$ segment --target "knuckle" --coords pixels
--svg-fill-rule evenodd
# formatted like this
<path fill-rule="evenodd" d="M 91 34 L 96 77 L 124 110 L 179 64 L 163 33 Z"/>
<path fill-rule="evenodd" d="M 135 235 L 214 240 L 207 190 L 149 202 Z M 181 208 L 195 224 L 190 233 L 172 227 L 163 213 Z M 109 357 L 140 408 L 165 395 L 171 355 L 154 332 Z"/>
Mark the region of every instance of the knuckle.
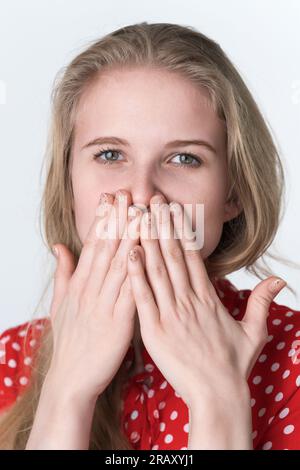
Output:
<path fill-rule="evenodd" d="M 148 304 L 152 303 L 152 295 L 150 291 L 148 290 L 140 290 L 137 295 L 138 299 L 144 303 L 144 304 Z"/>
<path fill-rule="evenodd" d="M 161 264 L 154 264 L 150 266 L 150 270 L 153 274 L 155 278 L 156 277 L 160 278 L 164 276 L 165 274 L 165 269 L 163 265 Z"/>
<path fill-rule="evenodd" d="M 112 259 L 111 263 L 110 268 L 113 272 L 119 272 L 124 270 L 125 268 L 125 262 L 124 258 L 118 255 L 115 255 Z"/>
<path fill-rule="evenodd" d="M 176 246 L 172 246 L 167 248 L 167 254 L 172 260 L 177 261 L 181 261 L 183 256 L 182 252 L 180 248 Z"/>
<path fill-rule="evenodd" d="M 185 252 L 185 256 L 190 259 L 198 259 L 199 257 L 199 252 L 196 250 L 190 250 L 186 249 Z"/>

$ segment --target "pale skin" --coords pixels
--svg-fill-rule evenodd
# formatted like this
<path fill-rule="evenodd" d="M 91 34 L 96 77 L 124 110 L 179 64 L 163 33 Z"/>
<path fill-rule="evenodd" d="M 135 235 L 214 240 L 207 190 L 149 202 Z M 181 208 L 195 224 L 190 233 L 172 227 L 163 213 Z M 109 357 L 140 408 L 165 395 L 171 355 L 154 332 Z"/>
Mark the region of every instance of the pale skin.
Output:
<path fill-rule="evenodd" d="M 226 129 L 209 104 L 205 92 L 183 78 L 165 71 L 145 69 L 106 72 L 87 88 L 81 98 L 77 112 L 72 153 L 72 178 L 76 226 L 83 248 L 76 270 L 72 253 L 62 244 L 55 245 L 59 252 L 52 305 L 50 313 L 54 332 L 54 352 L 50 368 L 45 380 L 34 424 L 26 449 L 87 449 L 92 417 L 97 396 L 105 390 L 120 366 L 132 339 L 138 358 L 142 341 L 158 367 L 189 407 L 190 418 L 189 449 L 251 449 L 251 414 L 247 377 L 267 338 L 266 319 L 269 305 L 284 283 L 271 290 L 272 278 L 257 284 L 250 297 L 243 322 L 235 322 L 219 300 L 205 268 L 205 261 L 218 245 L 224 223 L 238 215 L 241 208 L 227 201 Z M 182 210 L 183 204 L 204 204 L 204 244 L 201 250 L 186 250 L 186 239 L 162 238 L 163 227 L 158 214 L 162 207 L 171 226 L 177 227 L 181 216 L 173 216 L 168 204 L 175 200 Z M 103 241 L 99 236 L 109 218 L 113 221 L 119 220 L 123 232 L 129 223 L 137 229 L 136 237 Z M 128 220 L 128 207 L 133 204 L 149 209 L 157 238 L 150 238 L 141 210 L 133 220 Z M 102 136 L 114 136 L 128 140 L 127 144 L 87 144 Z M 95 215 L 101 191 L 107 193 L 106 215 Z M 209 145 L 174 145 L 167 148 L 166 144 L 177 139 L 205 141 Z M 135 246 L 139 255 L 135 261 L 132 250 Z M 126 197 L 121 203 L 116 196 L 120 193 Z M 181 160 L 180 155 L 193 153 Z M 193 217 L 190 229 L 195 229 Z M 219 432 L 215 433 L 216 421 Z"/>

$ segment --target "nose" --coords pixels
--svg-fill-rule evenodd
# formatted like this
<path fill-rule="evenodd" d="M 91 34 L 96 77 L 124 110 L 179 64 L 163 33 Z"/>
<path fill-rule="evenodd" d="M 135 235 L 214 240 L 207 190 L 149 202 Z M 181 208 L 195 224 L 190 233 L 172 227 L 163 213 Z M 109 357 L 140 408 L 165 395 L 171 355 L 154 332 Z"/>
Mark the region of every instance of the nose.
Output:
<path fill-rule="evenodd" d="M 137 173 L 132 175 L 130 179 L 129 183 L 125 188 L 131 193 L 132 197 L 132 204 L 140 209 L 145 212 L 150 211 L 150 201 L 152 197 L 156 194 L 161 194 L 167 199 L 162 190 L 162 189 L 155 179 L 155 175 L 152 174 L 151 171 L 145 169 L 141 170 Z"/>

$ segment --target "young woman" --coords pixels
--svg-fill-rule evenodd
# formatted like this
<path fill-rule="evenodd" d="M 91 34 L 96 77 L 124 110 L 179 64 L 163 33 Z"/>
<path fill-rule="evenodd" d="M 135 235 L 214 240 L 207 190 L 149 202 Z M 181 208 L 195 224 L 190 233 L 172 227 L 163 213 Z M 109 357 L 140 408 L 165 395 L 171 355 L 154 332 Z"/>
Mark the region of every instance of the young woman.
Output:
<path fill-rule="evenodd" d="M 149 24 L 145 22 L 119 29 L 92 44 L 68 65 L 54 88 L 52 122 L 49 135 L 47 176 L 42 205 L 47 246 L 57 255 L 50 315 L 9 329 L 2 334 L 2 358 L 0 368 L 0 448 L 8 449 L 297 449 L 300 437 L 300 376 L 297 349 L 300 326 L 299 312 L 275 303 L 274 298 L 287 283 L 257 265 L 257 261 L 266 251 L 275 236 L 280 220 L 284 182 L 282 166 L 268 127 L 244 82 L 219 45 L 194 29 L 174 24 Z M 238 290 L 225 276 L 243 267 L 262 279 L 253 290 Z M 191 243 L 192 232 L 200 236 L 200 245 Z M 201 221 L 197 216 L 199 207 L 203 209 Z"/>

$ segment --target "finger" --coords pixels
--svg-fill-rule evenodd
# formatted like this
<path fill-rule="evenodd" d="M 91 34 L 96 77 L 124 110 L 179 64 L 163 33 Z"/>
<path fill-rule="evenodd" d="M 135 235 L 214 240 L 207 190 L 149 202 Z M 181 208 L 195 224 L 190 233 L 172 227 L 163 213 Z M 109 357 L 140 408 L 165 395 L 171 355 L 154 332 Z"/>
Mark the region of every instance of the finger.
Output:
<path fill-rule="evenodd" d="M 161 317 L 171 309 L 165 308 L 169 305 L 175 303 L 175 295 L 163 257 L 162 257 L 158 240 L 158 235 L 154 215 L 150 212 L 148 212 L 143 214 L 141 222 L 141 226 L 140 239 L 143 250 L 141 252 L 145 259 L 143 263 L 146 269 L 147 278 L 153 292 Z"/>
<path fill-rule="evenodd" d="M 279 278 L 273 276 L 260 282 L 252 291 L 248 299 L 246 311 L 243 318 L 242 323 L 246 324 L 246 326 L 250 326 L 252 331 L 258 334 L 258 338 L 261 335 L 266 338 L 268 333 L 267 330 L 267 317 L 269 313 L 270 305 L 273 300 L 283 287 L 287 285 L 285 281 Z"/>
<path fill-rule="evenodd" d="M 125 323 L 127 327 L 128 322 L 131 323 L 131 326 L 134 326 L 135 315 L 136 309 L 136 305 L 131 286 L 129 276 L 127 273 L 125 280 L 122 285 L 119 293 L 117 301 L 115 302 L 115 306 L 113 315 L 120 320 L 120 323 Z"/>
<path fill-rule="evenodd" d="M 125 280 L 127 273 L 127 257 L 129 252 L 136 244 L 139 238 L 140 233 L 139 229 L 142 212 L 139 208 L 134 208 L 136 215 L 135 217 L 129 217 L 124 231 L 126 235 L 122 239 L 115 255 L 111 261 L 109 268 L 102 285 L 101 290 L 98 295 L 99 303 L 104 309 L 110 307 L 116 303 L 119 296 L 120 290 L 122 285 Z"/>
<path fill-rule="evenodd" d="M 203 233 L 199 237 L 198 228 L 196 231 L 196 240 L 194 240 L 195 236 L 192 227 L 191 216 L 182 207 L 179 203 L 174 202 L 169 205 L 176 234 L 181 245 L 189 278 L 193 291 L 199 296 L 212 287 L 201 253 L 200 247 L 202 247 L 201 240 L 203 240 Z M 200 229 L 203 230 L 203 220 L 200 221 L 201 225 Z"/>
<path fill-rule="evenodd" d="M 84 290 L 86 296 L 91 298 L 99 295 L 102 289 L 106 277 L 120 244 L 122 238 L 124 234 L 124 219 L 127 225 L 128 213 L 128 206 L 131 201 L 131 197 L 129 193 L 122 189 L 122 193 L 118 191 L 113 205 L 102 234 L 99 242 L 95 251 L 90 271 Z M 118 265 L 122 262 L 119 257 L 113 264 Z M 123 198 L 118 197 L 121 195 L 124 196 L 127 192 L 127 197 Z M 125 276 L 123 276 L 122 283 L 125 278 Z M 116 265 L 116 269 L 120 268 Z M 125 260 L 127 254 L 125 254 Z"/>
<path fill-rule="evenodd" d="M 53 251 L 57 250 L 56 260 L 56 269 L 54 275 L 54 282 L 53 295 L 51 304 L 50 309 L 50 316 L 53 321 L 59 306 L 63 300 L 66 294 L 67 288 L 71 277 L 75 269 L 75 258 L 73 254 L 65 245 L 61 244 L 56 244 L 52 246 Z"/>
<path fill-rule="evenodd" d="M 158 233 L 158 240 L 160 248 L 173 288 L 176 299 L 186 295 L 191 289 L 188 273 L 185 263 L 185 261 L 180 243 L 178 239 L 174 238 L 174 225 L 170 214 L 169 205 L 164 200 L 163 196 L 155 196 L 151 201 L 155 204 L 151 204 L 151 211 L 153 212 Z"/>
<path fill-rule="evenodd" d="M 72 277 L 71 282 L 78 293 L 79 294 L 85 284 L 90 272 L 96 249 L 103 232 L 112 208 L 112 205 L 114 201 L 114 197 L 108 193 L 102 193 L 100 199 L 99 204 L 96 209 L 95 214 L 95 218 L 84 241 L 83 245 L 76 269 Z"/>
<path fill-rule="evenodd" d="M 151 288 L 146 280 L 144 269 L 141 260 L 141 256 L 139 255 L 143 249 L 141 246 L 137 245 L 129 252 L 128 259 L 128 273 L 139 317 L 141 331 L 151 331 L 159 323 L 159 312 Z"/>

